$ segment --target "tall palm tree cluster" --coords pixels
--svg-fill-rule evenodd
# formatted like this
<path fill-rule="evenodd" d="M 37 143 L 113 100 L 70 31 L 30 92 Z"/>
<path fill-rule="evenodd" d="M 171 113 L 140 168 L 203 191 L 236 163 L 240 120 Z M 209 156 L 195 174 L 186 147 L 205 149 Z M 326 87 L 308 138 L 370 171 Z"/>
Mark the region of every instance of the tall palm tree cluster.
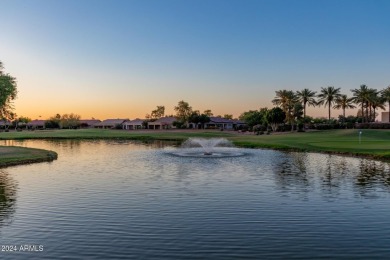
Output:
<path fill-rule="evenodd" d="M 328 120 L 331 121 L 331 108 L 336 109 L 342 109 L 344 119 L 346 109 L 352 109 L 356 107 L 355 105 L 360 107 L 360 112 L 363 122 L 375 122 L 376 109 L 384 109 L 387 102 L 389 106 L 390 111 L 390 86 L 380 91 L 370 88 L 365 85 L 361 85 L 360 88 L 352 89 L 352 98 L 340 93 L 340 88 L 336 88 L 332 86 L 322 87 L 318 94 L 314 91 L 307 89 L 295 92 L 290 90 L 280 90 L 275 92 L 276 96 L 272 101 L 273 104 L 280 107 L 286 114 L 286 122 L 293 123 L 297 118 L 293 108 L 296 108 L 296 104 L 300 104 L 303 108 L 303 118 L 306 119 L 306 110 L 307 106 L 319 106 L 323 105 L 328 108 Z"/>

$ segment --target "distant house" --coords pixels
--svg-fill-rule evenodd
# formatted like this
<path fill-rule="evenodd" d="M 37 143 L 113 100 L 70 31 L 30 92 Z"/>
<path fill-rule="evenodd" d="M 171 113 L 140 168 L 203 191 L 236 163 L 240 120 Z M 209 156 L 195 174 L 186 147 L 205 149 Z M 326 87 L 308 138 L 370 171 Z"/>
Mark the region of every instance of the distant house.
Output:
<path fill-rule="evenodd" d="M 1 122 L 0 120 L 0 129 L 8 129 L 11 124 L 9 121 L 2 120 Z"/>
<path fill-rule="evenodd" d="M 26 128 L 31 129 L 44 129 L 45 127 L 45 120 L 33 120 L 31 121 L 26 124 Z"/>
<path fill-rule="evenodd" d="M 97 124 L 101 122 L 101 120 L 91 119 L 85 119 L 83 120 L 79 120 L 80 126 L 82 128 L 92 128 Z"/>
<path fill-rule="evenodd" d="M 242 127 L 246 126 L 246 123 L 243 121 L 236 119 L 231 120 L 233 121 L 233 127 L 235 130 L 242 129 Z"/>
<path fill-rule="evenodd" d="M 213 128 L 231 130 L 238 129 L 241 125 L 241 127 L 245 125 L 245 124 L 243 121 L 231 119 L 228 119 L 220 117 L 210 117 L 210 122 L 209 122 L 205 124 L 205 128 Z"/>
<path fill-rule="evenodd" d="M 138 118 L 133 120 L 128 120 L 123 123 L 122 125 L 124 130 L 132 130 L 143 129 L 144 127 L 143 122 L 146 121 Z"/>
<path fill-rule="evenodd" d="M 148 122 L 148 129 L 168 129 L 175 128 L 177 127 L 173 126 L 173 122 L 177 121 L 178 120 L 174 117 L 163 117 L 153 122 Z"/>
<path fill-rule="evenodd" d="M 112 129 L 119 127 L 122 128 L 123 123 L 129 119 L 107 119 L 94 125 L 95 128 Z"/>

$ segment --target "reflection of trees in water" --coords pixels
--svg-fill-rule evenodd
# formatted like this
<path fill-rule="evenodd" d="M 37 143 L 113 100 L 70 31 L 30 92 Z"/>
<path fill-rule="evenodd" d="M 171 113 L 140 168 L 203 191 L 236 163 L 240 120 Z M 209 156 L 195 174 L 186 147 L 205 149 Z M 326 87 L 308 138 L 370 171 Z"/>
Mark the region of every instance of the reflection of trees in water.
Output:
<path fill-rule="evenodd" d="M 375 161 L 371 160 L 361 160 L 360 163 L 359 167 L 360 171 L 358 172 L 356 184 L 360 186 L 371 186 L 377 184 L 381 184 L 389 188 L 390 184 L 390 176 L 389 169 L 386 169 L 386 165 L 382 162 Z"/>
<path fill-rule="evenodd" d="M 371 160 L 361 160 L 359 164 L 359 170 L 356 175 L 356 180 L 355 184 L 358 191 L 361 196 L 372 196 L 371 192 L 375 192 L 379 189 L 384 189 L 390 192 L 390 165 L 383 162 Z"/>
<path fill-rule="evenodd" d="M 169 146 L 178 146 L 182 143 L 178 141 L 160 140 L 153 140 L 151 141 L 144 141 L 143 143 L 148 145 L 149 146 L 153 148 L 163 148 Z"/>
<path fill-rule="evenodd" d="M 14 179 L 13 179 L 5 172 L 0 170 L 0 227 L 11 222 L 12 221 L 12 217 L 15 211 L 16 201 L 16 197 L 17 185 Z"/>
<path fill-rule="evenodd" d="M 142 140 L 130 140 L 125 139 L 121 140 L 103 140 L 99 143 L 103 145 L 110 144 L 115 144 L 113 145 L 119 144 L 126 145 L 139 146 L 156 149 L 157 148 L 164 148 L 168 146 L 179 146 L 181 142 L 177 141 L 161 140 L 152 140 L 148 139 Z"/>
<path fill-rule="evenodd" d="M 79 150 L 80 147 L 83 142 L 85 142 L 85 140 L 71 139 L 68 139 L 64 140 L 45 140 L 49 145 L 51 147 L 53 146 L 63 148 L 71 148 L 71 150 Z"/>
<path fill-rule="evenodd" d="M 307 155 L 304 153 L 286 153 L 286 156 L 279 157 L 274 163 L 276 164 L 273 167 L 275 174 L 276 178 L 276 182 L 279 187 L 284 190 L 295 189 L 299 189 L 305 193 L 309 191 L 312 187 L 311 182 L 312 178 L 307 172 L 306 165 L 307 159 Z"/>
<path fill-rule="evenodd" d="M 343 157 L 331 155 L 322 155 L 316 163 L 318 165 L 314 165 L 314 170 L 317 169 L 318 176 L 321 181 L 321 188 L 324 193 L 328 195 L 339 195 L 343 188 L 343 183 L 347 185 L 349 184 L 344 182 L 348 179 L 348 162 L 346 157 Z"/>
<path fill-rule="evenodd" d="M 299 189 L 305 192 L 316 189 L 317 182 L 323 194 L 332 196 L 340 194 L 345 189 L 358 188 L 359 195 L 367 195 L 367 191 L 376 191 L 376 189 L 385 189 L 390 191 L 390 163 L 366 159 L 353 158 L 334 155 L 310 155 L 303 153 L 286 153 L 286 155 L 278 159 L 274 166 L 275 178 L 278 187 L 282 189 Z"/>

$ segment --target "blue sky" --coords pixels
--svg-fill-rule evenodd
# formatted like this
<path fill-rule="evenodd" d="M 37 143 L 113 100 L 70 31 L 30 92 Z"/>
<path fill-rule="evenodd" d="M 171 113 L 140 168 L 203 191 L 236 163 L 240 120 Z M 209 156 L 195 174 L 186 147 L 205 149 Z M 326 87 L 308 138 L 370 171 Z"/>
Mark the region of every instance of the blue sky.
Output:
<path fill-rule="evenodd" d="M 17 114 L 35 118 L 39 115 L 46 117 L 59 113 L 77 113 L 86 118 L 124 117 L 128 118 L 143 117 L 158 105 L 165 105 L 167 114 L 174 113 L 173 108 L 181 99 L 189 102 L 192 107 L 201 111 L 209 108 L 216 114 L 232 114 L 236 116 L 245 111 L 270 106 L 276 90 L 284 89 L 299 90 L 306 88 L 319 91 L 321 87 L 331 86 L 340 87 L 343 93 L 351 95 L 350 90 L 364 83 L 373 88 L 382 89 L 390 84 L 390 1 L 342 1 L 304 1 L 294 0 L 252 1 L 248 0 L 238 1 L 197 0 L 191 1 L 152 0 L 134 1 L 100 1 L 0 0 L 3 25 L 0 44 L 0 60 L 5 64 L 5 70 L 18 78 L 19 97 L 15 104 Z M 324 116 L 328 113 L 324 108 L 308 110 L 308 114 L 314 116 Z M 332 115 L 337 116 L 342 111 L 333 111 Z"/>

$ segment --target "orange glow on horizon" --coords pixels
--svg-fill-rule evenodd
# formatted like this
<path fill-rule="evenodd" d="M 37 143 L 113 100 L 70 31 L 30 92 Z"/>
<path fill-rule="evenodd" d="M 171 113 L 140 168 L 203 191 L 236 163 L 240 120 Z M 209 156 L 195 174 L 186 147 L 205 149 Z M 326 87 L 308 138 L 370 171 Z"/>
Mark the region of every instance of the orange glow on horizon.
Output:
<path fill-rule="evenodd" d="M 65 114 L 74 113 L 80 115 L 82 119 L 89 119 L 93 118 L 102 120 L 112 118 L 125 118 L 132 119 L 139 118 L 144 119 L 146 115 L 150 113 L 157 105 L 155 106 L 147 104 L 142 105 L 138 104 L 130 105 L 132 104 L 118 104 L 106 103 L 100 106 L 99 105 L 91 106 L 93 105 L 85 106 L 81 105 L 69 106 L 62 104 L 47 106 L 36 105 L 18 101 L 19 102 L 15 102 L 15 111 L 18 117 L 22 116 L 31 118 L 32 120 L 37 119 L 47 119 L 57 114 Z M 236 119 L 243 112 L 251 110 L 256 110 L 262 107 L 272 108 L 272 104 L 254 106 L 254 105 L 246 107 L 244 103 L 238 105 L 225 108 L 221 107 L 203 106 L 202 108 L 192 105 L 193 109 L 202 112 L 207 109 L 211 109 L 214 115 L 232 114 Z M 323 107 L 307 107 L 307 116 L 328 118 L 328 109 L 322 106 Z M 165 115 L 175 115 L 174 105 L 169 106 L 165 105 Z M 331 109 L 331 117 L 336 118 L 342 114 L 342 110 Z M 357 114 L 357 109 L 350 109 L 345 111 L 347 116 Z M 380 115 L 382 111 L 378 111 L 380 120 Z"/>

